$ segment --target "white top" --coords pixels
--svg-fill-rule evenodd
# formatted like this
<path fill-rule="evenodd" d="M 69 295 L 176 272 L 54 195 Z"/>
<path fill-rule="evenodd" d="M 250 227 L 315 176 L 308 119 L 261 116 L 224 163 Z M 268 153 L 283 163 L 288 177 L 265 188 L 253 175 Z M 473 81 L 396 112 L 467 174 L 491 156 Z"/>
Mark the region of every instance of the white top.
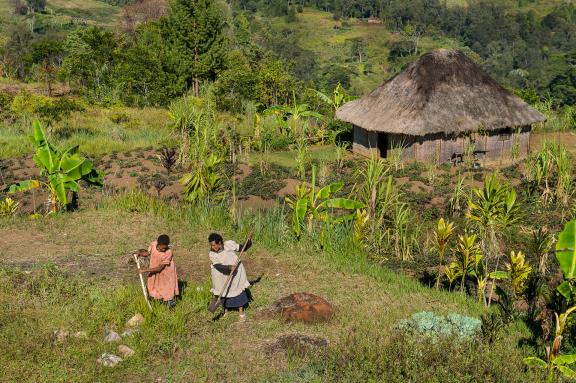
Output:
<path fill-rule="evenodd" d="M 213 294 L 218 295 L 228 279 L 228 275 L 223 274 L 216 270 L 213 265 L 218 264 L 229 266 L 235 265 L 239 259 L 235 252 L 240 251 L 240 245 L 234 241 L 229 240 L 224 242 L 224 249 L 217 253 L 212 251 L 209 252 L 209 256 L 211 263 L 211 273 L 213 286 L 211 290 Z M 244 290 L 250 286 L 244 266 L 241 262 L 234 277 L 233 276 L 229 286 L 221 297 L 232 298 L 241 294 Z"/>

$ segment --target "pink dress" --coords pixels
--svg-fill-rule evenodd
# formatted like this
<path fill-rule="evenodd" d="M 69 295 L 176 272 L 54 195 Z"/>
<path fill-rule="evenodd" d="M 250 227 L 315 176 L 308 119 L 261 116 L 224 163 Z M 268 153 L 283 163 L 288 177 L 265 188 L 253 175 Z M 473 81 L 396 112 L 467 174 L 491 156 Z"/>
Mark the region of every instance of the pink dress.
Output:
<path fill-rule="evenodd" d="M 150 268 L 155 268 L 162 265 L 166 265 L 160 272 L 149 275 L 147 282 L 148 292 L 151 297 L 167 301 L 172 300 L 175 296 L 179 294 L 178 281 L 172 251 L 168 249 L 165 253 L 159 252 L 156 248 L 157 242 L 155 241 L 150 244 L 148 249 L 150 256 Z"/>

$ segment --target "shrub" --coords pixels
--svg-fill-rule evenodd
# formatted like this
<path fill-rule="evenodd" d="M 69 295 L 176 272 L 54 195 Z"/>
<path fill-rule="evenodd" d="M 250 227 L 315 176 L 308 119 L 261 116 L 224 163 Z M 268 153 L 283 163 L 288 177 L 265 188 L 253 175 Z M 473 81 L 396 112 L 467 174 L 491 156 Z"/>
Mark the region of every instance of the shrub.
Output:
<path fill-rule="evenodd" d="M 454 337 L 460 339 L 469 339 L 476 335 L 480 329 L 482 322 L 478 319 L 469 317 L 454 313 L 448 314 L 446 317 L 442 316 L 438 316 L 431 312 L 419 312 L 412 315 L 410 318 L 402 320 L 398 323 L 398 328 L 409 334 L 419 335 L 423 335 L 435 340 L 447 337 Z"/>

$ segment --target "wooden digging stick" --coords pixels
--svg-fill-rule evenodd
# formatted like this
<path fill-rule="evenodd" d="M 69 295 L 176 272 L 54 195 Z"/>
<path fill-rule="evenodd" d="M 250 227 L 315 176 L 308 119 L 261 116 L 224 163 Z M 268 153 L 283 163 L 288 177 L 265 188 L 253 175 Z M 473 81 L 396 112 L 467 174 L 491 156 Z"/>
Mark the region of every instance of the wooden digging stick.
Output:
<path fill-rule="evenodd" d="M 228 277 L 217 298 L 214 302 L 209 305 L 208 310 L 213 314 L 222 303 L 222 299 L 221 298 L 224 293 L 228 288 L 232 278 L 241 261 L 240 259 L 248 243 L 248 239 L 244 244 L 238 257 L 238 260 L 232 269 Z M 247 237 L 251 239 L 251 234 Z"/>
<path fill-rule="evenodd" d="M 144 280 L 142 273 L 138 272 L 139 276 L 144 296 L 148 307 L 151 313 L 153 311 L 152 307 L 149 301 L 147 290 L 145 285 Z M 138 271 L 140 270 L 140 265 L 138 256 L 135 254 L 133 254 L 137 267 Z"/>

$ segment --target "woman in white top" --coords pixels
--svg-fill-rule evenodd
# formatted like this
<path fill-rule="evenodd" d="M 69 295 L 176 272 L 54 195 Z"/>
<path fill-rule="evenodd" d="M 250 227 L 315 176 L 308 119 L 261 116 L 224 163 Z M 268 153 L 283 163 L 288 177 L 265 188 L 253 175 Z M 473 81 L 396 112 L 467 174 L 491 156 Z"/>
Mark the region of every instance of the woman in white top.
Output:
<path fill-rule="evenodd" d="M 221 235 L 213 233 L 208 236 L 210 247 L 209 257 L 211 262 L 211 273 L 213 285 L 211 292 L 217 296 L 225 285 L 229 275 L 239 259 L 236 253 L 244 247 L 245 252 L 251 245 L 251 235 L 245 245 L 242 245 L 230 240 L 224 241 Z M 251 285 L 248 281 L 244 265 L 240 262 L 234 273 L 228 286 L 221 297 L 225 311 L 238 308 L 240 320 L 245 320 L 245 314 L 244 309 L 250 300 L 246 290 Z"/>

